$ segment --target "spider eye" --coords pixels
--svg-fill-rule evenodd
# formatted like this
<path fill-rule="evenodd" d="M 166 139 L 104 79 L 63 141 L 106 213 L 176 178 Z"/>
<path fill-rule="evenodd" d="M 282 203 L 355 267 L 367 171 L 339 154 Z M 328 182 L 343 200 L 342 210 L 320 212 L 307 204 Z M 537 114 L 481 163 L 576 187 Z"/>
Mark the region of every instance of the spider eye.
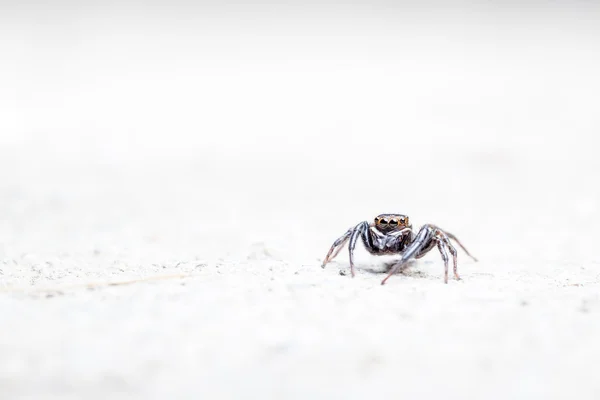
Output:
<path fill-rule="evenodd" d="M 390 220 L 389 224 L 392 225 L 398 226 L 399 224 L 398 220 L 393 219 L 391 220 Z"/>
<path fill-rule="evenodd" d="M 386 225 L 388 224 L 388 220 L 384 219 L 380 219 L 379 222 L 381 224 Z"/>
<path fill-rule="evenodd" d="M 405 219 L 406 218 L 401 218 L 400 221 L 400 223 L 404 224 L 406 222 Z"/>

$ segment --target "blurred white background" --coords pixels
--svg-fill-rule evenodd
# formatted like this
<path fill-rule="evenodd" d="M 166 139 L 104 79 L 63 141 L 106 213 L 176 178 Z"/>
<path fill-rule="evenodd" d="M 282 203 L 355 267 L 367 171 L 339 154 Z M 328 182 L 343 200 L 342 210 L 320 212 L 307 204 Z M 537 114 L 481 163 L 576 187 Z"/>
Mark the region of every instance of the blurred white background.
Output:
<path fill-rule="evenodd" d="M 352 216 L 383 209 L 408 212 L 434 197 L 441 215 L 446 215 L 445 197 L 464 189 L 455 220 L 501 195 L 505 207 L 493 211 L 510 217 L 510 210 L 551 201 L 557 192 L 597 194 L 596 189 L 582 188 L 580 179 L 594 164 L 600 86 L 599 7 L 590 2 L 527 3 L 507 5 L 475 2 L 414 4 L 390 2 L 254 4 L 239 3 L 91 2 L 3 3 L 0 19 L 2 54 L 0 103 L 2 111 L 0 122 L 3 180 L 17 190 L 48 184 L 57 195 L 78 186 L 114 185 L 118 179 L 131 188 L 146 181 L 169 198 L 169 190 L 196 191 L 179 185 L 208 186 L 217 192 L 199 199 L 230 223 L 255 210 L 255 203 L 273 203 L 289 212 L 310 206 L 321 218 L 347 221 L 332 209 L 338 204 L 353 201 Z M 231 203 L 207 198 L 235 196 Z"/>
<path fill-rule="evenodd" d="M 482 261 L 476 268 L 506 283 L 532 273 L 539 288 L 569 276 L 597 282 L 598 167 L 597 142 L 600 119 L 600 7 L 594 1 L 518 2 L 298 2 L 274 3 L 121 1 L 87 2 L 1 2 L 0 7 L 0 259 L 4 262 L 2 286 L 8 288 L 123 276 L 148 276 L 158 271 L 155 266 L 197 260 L 235 265 L 265 257 L 295 268 L 302 265 L 321 279 L 319 262 L 333 239 L 351 225 L 385 211 L 409 214 L 415 224 L 434 222 L 457 234 Z M 6 360 L 4 370 L 15 374 L 14 393 L 21 393 L 35 367 L 18 368 Z M 441 271 L 437 254 L 428 272 L 437 285 Z M 21 339 L 28 326 L 21 325 L 5 343 Z M 60 307 L 78 307 L 76 297 Z M 34 357 L 45 359 L 44 352 L 31 350 Z"/>

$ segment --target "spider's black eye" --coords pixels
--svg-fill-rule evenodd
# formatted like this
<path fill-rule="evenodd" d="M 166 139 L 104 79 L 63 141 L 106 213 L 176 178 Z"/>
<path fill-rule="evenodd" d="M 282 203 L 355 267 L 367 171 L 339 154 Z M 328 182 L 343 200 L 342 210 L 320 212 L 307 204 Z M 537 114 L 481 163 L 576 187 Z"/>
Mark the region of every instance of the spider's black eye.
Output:
<path fill-rule="evenodd" d="M 398 220 L 393 219 L 391 220 L 390 220 L 389 224 L 392 225 L 397 226 L 399 225 Z"/>
<path fill-rule="evenodd" d="M 400 223 L 404 224 L 405 222 L 405 218 L 401 218 L 400 221 Z"/>
<path fill-rule="evenodd" d="M 384 219 L 380 219 L 379 222 L 381 224 L 386 225 L 388 224 L 388 220 Z"/>

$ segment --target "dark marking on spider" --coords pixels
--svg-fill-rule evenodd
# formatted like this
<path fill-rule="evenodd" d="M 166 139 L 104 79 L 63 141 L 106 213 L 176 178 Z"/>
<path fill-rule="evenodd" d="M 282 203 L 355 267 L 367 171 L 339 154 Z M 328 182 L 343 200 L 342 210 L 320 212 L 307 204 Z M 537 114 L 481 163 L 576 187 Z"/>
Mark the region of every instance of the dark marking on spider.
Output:
<path fill-rule="evenodd" d="M 420 258 L 437 246 L 444 262 L 445 269 L 444 282 L 448 283 L 448 251 L 453 259 L 453 270 L 455 279 L 460 280 L 457 270 L 457 252 L 451 241 L 455 241 L 465 252 L 468 256 L 477 261 L 454 235 L 432 224 L 423 225 L 417 233 L 413 232 L 408 216 L 399 214 L 381 214 L 371 223 L 364 221 L 351 228 L 334 242 L 323 262 L 322 267 L 335 258 L 342 249 L 346 242 L 348 242 L 350 267 L 352 277 L 355 277 L 354 264 L 354 252 L 357 242 L 360 237 L 367 251 L 374 255 L 390 255 L 397 254 L 402 257 L 393 263 L 387 277 L 381 282 L 382 286 L 394 274 L 407 268 L 409 260 Z"/>

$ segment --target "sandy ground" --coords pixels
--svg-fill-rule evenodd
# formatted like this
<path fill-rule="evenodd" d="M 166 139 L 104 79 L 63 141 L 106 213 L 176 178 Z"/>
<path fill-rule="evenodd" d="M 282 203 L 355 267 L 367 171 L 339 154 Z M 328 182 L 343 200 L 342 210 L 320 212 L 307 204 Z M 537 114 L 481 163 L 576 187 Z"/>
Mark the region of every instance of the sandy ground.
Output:
<path fill-rule="evenodd" d="M 116 13 L 115 9 L 38 10 L 36 16 L 5 6 L 1 27 L 6 60 L 2 65 L 0 176 L 0 398 L 285 399 L 375 398 L 600 399 L 597 365 L 600 361 L 600 260 L 597 256 L 599 215 L 598 159 L 600 36 L 598 9 L 578 9 L 568 3 L 555 9 L 441 11 L 376 8 L 278 10 L 262 13 L 213 9 L 207 15 L 174 9 Z M 358 249 L 358 276 L 349 278 L 346 251 L 324 270 L 319 266 L 332 241 L 350 226 L 383 212 L 403 212 L 417 225 L 431 221 L 455 233 L 480 260 L 477 264 L 459 253 L 461 280 L 442 284 L 442 261 L 435 251 L 381 287 L 383 260 Z"/>

